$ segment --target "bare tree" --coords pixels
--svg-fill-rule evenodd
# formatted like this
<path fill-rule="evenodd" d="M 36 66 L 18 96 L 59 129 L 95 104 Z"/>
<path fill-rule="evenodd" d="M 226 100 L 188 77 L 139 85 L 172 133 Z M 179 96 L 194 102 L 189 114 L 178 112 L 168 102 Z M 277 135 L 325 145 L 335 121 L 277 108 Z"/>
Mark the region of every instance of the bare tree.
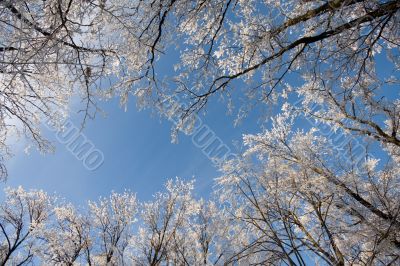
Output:
<path fill-rule="evenodd" d="M 30 144 L 35 144 L 40 151 L 47 151 L 52 149 L 52 145 L 42 136 L 40 123 L 44 120 L 51 120 L 53 125 L 59 126 L 68 114 L 69 110 L 69 103 L 72 97 L 79 98 L 83 101 L 79 111 L 84 113 L 82 121 L 83 126 L 86 119 L 94 117 L 97 109 L 94 97 L 103 95 L 100 88 L 105 88 L 103 84 L 112 73 L 118 73 L 119 56 L 116 52 L 117 42 L 111 43 L 113 29 L 120 25 L 119 29 L 124 28 L 122 19 L 118 20 L 118 16 L 124 16 L 124 9 L 113 4 L 106 7 L 104 1 L 77 1 L 73 0 L 61 1 L 15 1 L 1 0 L 0 5 L 0 105 L 1 158 L 8 155 L 8 139 L 16 136 L 28 138 Z M 5 167 L 1 165 L 2 178 L 6 177 Z M 117 19 L 119 24 L 110 24 Z"/>
<path fill-rule="evenodd" d="M 86 261 L 85 256 L 87 250 L 91 248 L 90 229 L 90 223 L 87 218 L 82 213 L 78 213 L 70 203 L 59 207 L 53 207 L 54 218 L 49 221 L 40 236 L 43 243 L 39 257 L 47 264 L 66 265 L 70 266 L 74 265 L 78 262 Z"/>
<path fill-rule="evenodd" d="M 21 265 L 31 263 L 39 248 L 38 244 L 40 240 L 39 236 L 42 229 L 49 218 L 53 204 L 53 200 L 46 194 L 42 191 L 26 191 L 20 187 L 19 188 L 6 190 L 6 198 L 0 207 L 0 227 L 1 231 L 0 240 L 1 244 L 0 255 L 0 261 L 1 265 Z"/>
<path fill-rule="evenodd" d="M 193 182 L 186 183 L 178 179 L 174 182 L 171 180 L 166 183 L 166 191 L 155 194 L 154 200 L 143 204 L 141 208 L 141 216 L 140 227 L 137 234 L 133 240 L 133 248 L 132 259 L 134 264 L 141 265 L 162 265 L 165 263 L 178 263 L 179 259 L 175 256 L 174 249 L 179 241 L 178 236 L 178 231 L 182 231 L 188 224 L 190 216 L 196 211 L 196 205 L 191 195 L 193 188 Z"/>
<path fill-rule="evenodd" d="M 150 98 L 156 95 L 162 98 L 176 93 L 186 95 L 182 98 L 187 104 L 180 114 L 183 119 L 191 113 L 201 110 L 213 95 L 228 97 L 232 94 L 235 79 L 244 89 L 242 93 L 248 97 L 241 107 L 239 117 L 243 116 L 253 106 L 258 103 L 275 103 L 279 97 L 292 92 L 310 93 L 316 97 L 331 97 L 340 103 L 345 99 L 345 104 L 350 104 L 352 97 L 364 95 L 372 99 L 377 89 L 398 83 L 398 79 L 392 76 L 398 69 L 398 58 L 397 54 L 399 43 L 398 13 L 399 5 L 397 1 L 353 1 L 349 0 L 315 1 L 225 1 L 158 1 L 150 3 L 143 2 L 140 7 L 148 17 L 140 17 L 144 26 L 139 29 L 138 42 L 148 43 L 151 47 L 148 58 L 150 64 L 147 68 L 154 80 L 155 56 L 157 51 L 177 42 L 186 44 L 176 68 L 175 86 L 161 85 L 140 86 L 137 91 L 137 95 L 154 103 Z M 387 75 L 376 72 L 376 63 L 382 60 L 391 64 Z M 296 87 L 300 82 L 292 83 L 294 76 L 309 87 L 300 91 Z M 156 36 L 152 41 L 147 36 Z"/>
<path fill-rule="evenodd" d="M 90 211 L 87 218 L 90 223 L 92 231 L 91 234 L 90 246 L 87 246 L 86 253 L 87 263 L 90 265 L 125 265 L 126 256 L 124 253 L 133 235 L 133 224 L 136 220 L 137 206 L 136 196 L 132 193 L 126 192 L 121 194 L 116 193 L 112 193 L 109 199 L 105 198 L 101 198 L 99 202 L 89 202 Z"/>
<path fill-rule="evenodd" d="M 385 163 L 375 157 L 385 150 L 385 145 L 369 149 L 370 142 L 357 142 L 362 140 L 347 134 L 343 136 L 346 141 L 344 145 L 339 146 L 332 143 L 333 137 L 327 138 L 323 128 L 313 128 L 308 131 L 294 129 L 295 116 L 288 113 L 278 115 L 271 129 L 259 134 L 245 136 L 244 141 L 247 147 L 242 157 L 230 162 L 225 166 L 226 176 L 220 179 L 220 183 L 230 196 L 228 201 L 239 209 L 232 214 L 251 233 L 247 235 L 249 241 L 238 255 L 231 258 L 234 261 L 245 256 L 259 263 L 277 263 L 282 262 L 292 265 L 306 265 L 310 257 L 331 265 L 359 264 L 378 265 L 396 264 L 400 258 L 400 237 L 398 233 L 400 224 L 400 206 L 398 202 L 400 179 L 397 155 L 392 153 Z"/>

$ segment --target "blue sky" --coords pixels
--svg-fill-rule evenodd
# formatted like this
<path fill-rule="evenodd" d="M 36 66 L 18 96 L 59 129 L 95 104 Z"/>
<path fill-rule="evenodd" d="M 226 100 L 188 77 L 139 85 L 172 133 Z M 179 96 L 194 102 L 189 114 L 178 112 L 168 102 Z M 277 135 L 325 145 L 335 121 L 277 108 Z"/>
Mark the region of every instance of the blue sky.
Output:
<path fill-rule="evenodd" d="M 123 191 L 127 189 L 136 192 L 140 199 L 147 200 L 151 198 L 154 193 L 163 189 L 163 185 L 167 179 L 178 176 L 185 179 L 196 178 L 196 192 L 199 196 L 206 197 L 210 194 L 214 179 L 220 175 L 213 163 L 192 142 L 192 137 L 179 133 L 179 144 L 171 144 L 171 132 L 172 122 L 155 115 L 150 110 L 140 111 L 136 108 L 135 99 L 132 95 L 126 111 L 120 107 L 118 98 L 99 103 L 101 108 L 107 116 L 97 115 L 96 119 L 88 121 L 83 133 L 97 148 L 103 152 L 105 159 L 103 164 L 94 171 L 87 170 L 81 162 L 65 146 L 57 141 L 55 133 L 48 130 L 44 131 L 46 136 L 55 144 L 56 150 L 54 154 L 41 154 L 33 149 L 29 154 L 25 154 L 23 144 L 13 150 L 14 156 L 6 163 L 9 175 L 7 182 L 1 183 L 0 188 L 22 186 L 26 189 L 34 188 L 43 190 L 49 193 L 55 193 L 73 203 L 83 205 L 88 200 L 95 200 L 100 196 L 107 196 L 112 191 Z M 227 116 L 225 103 L 213 100 L 207 108 L 209 113 L 201 117 L 202 121 L 211 128 L 221 140 L 233 150 L 237 150 L 234 143 L 241 143 L 242 134 L 257 133 L 261 131 L 261 126 L 257 121 L 261 110 L 253 110 L 250 116 L 237 127 L 233 126 L 234 115 Z M 72 113 L 72 121 L 79 127 L 82 116 Z"/>
<path fill-rule="evenodd" d="M 126 112 L 120 107 L 118 98 L 99 104 L 107 116 L 98 115 L 95 120 L 89 120 L 83 132 L 87 138 L 93 142 L 96 147 L 104 153 L 105 159 L 103 165 L 94 171 L 87 170 L 81 162 L 62 144 L 58 143 L 55 134 L 49 130 L 44 131 L 46 135 L 56 146 L 56 152 L 52 154 L 41 154 L 34 150 L 27 154 L 23 153 L 23 145 L 15 150 L 15 155 L 7 163 L 9 177 L 7 182 L 0 184 L 2 188 L 9 186 L 13 187 L 21 185 L 27 189 L 31 188 L 42 189 L 50 193 L 56 192 L 60 196 L 76 204 L 83 204 L 88 200 L 94 200 L 101 196 L 107 196 L 112 191 L 121 191 L 128 189 L 137 192 L 138 197 L 144 200 L 149 199 L 157 191 L 161 190 L 166 179 L 178 176 L 185 179 L 196 178 L 196 194 L 206 197 L 212 189 L 213 179 L 220 174 L 210 160 L 193 144 L 190 136 L 179 134 L 179 144 L 171 144 L 171 122 L 152 114 L 150 110 L 140 111 L 136 108 L 135 100 L 132 95 Z M 241 126 L 233 127 L 233 115 L 227 119 L 224 104 L 220 102 L 216 102 L 210 106 L 210 115 L 202 116 L 203 122 L 210 127 L 225 144 L 234 149 L 233 141 L 240 141 L 243 133 L 257 132 L 259 127 L 255 119 L 247 118 Z M 81 121 L 81 116 L 72 114 L 72 121 L 78 126 Z"/>
<path fill-rule="evenodd" d="M 190 136 L 179 134 L 179 144 L 171 144 L 171 131 L 172 123 L 153 114 L 149 110 L 139 111 L 136 107 L 134 95 L 129 100 L 127 111 L 120 107 L 118 98 L 98 103 L 107 116 L 97 115 L 96 120 L 89 120 L 83 132 L 88 139 L 93 142 L 96 147 L 104 153 L 105 160 L 102 166 L 94 171 L 88 171 L 80 161 L 63 145 L 57 142 L 54 132 L 45 131 L 45 135 L 56 145 L 56 153 L 43 155 L 34 150 L 28 155 L 23 152 L 23 145 L 14 145 L 14 156 L 6 162 L 9 175 L 7 183 L 0 183 L 0 190 L 8 186 L 14 187 L 21 185 L 27 189 L 31 188 L 42 189 L 50 193 L 56 192 L 60 196 L 76 204 L 83 204 L 88 200 L 94 200 L 101 196 L 107 196 L 112 191 L 121 191 L 128 189 L 136 192 L 139 198 L 145 200 L 150 199 L 154 193 L 161 190 L 166 180 L 178 176 L 185 179 L 196 178 L 196 191 L 199 196 L 207 197 L 211 191 L 214 179 L 220 175 L 213 163 L 193 144 Z M 241 143 L 242 134 L 261 132 L 261 126 L 258 122 L 261 111 L 257 108 L 237 127 L 233 126 L 234 115 L 226 116 L 226 103 L 218 101 L 214 98 L 207 107 L 207 115 L 201 117 L 204 123 L 210 127 L 223 142 L 235 151 L 234 142 Z M 159 63 L 156 69 L 161 76 L 171 76 L 173 72 L 172 62 L 177 60 L 177 51 L 168 51 Z M 392 66 L 384 65 L 378 60 L 380 75 L 390 75 L 389 71 Z M 83 116 L 76 115 L 76 108 L 71 115 L 72 120 L 76 125 L 80 125 Z M 387 95 L 398 97 L 398 91 L 389 91 Z M 241 84 L 236 84 L 238 92 L 245 87 Z M 299 82 L 289 77 L 290 82 Z"/>
<path fill-rule="evenodd" d="M 62 144 L 58 142 L 54 132 L 44 129 L 45 136 L 56 146 L 55 154 L 41 154 L 33 148 L 29 154 L 24 153 L 24 144 L 13 145 L 14 156 L 6 162 L 8 173 L 8 181 L 0 184 L 0 195 L 4 195 L 3 188 L 8 187 L 22 186 L 26 189 L 42 189 L 49 193 L 54 193 L 75 204 L 84 204 L 88 200 L 96 200 L 100 196 L 108 196 L 111 191 L 123 191 L 127 189 L 136 192 L 139 198 L 143 200 L 150 199 L 155 192 L 162 190 L 164 184 L 167 179 L 178 177 L 185 179 L 196 178 L 196 192 L 198 196 L 207 197 L 211 192 L 214 178 L 220 175 L 217 169 L 209 159 L 192 142 L 192 137 L 179 133 L 179 144 L 171 144 L 171 134 L 172 122 L 158 116 L 149 110 L 139 111 L 135 102 L 135 97 L 131 94 L 126 111 L 120 106 L 119 99 L 115 98 L 111 100 L 98 102 L 99 106 L 106 116 L 98 114 L 94 120 L 88 120 L 83 133 L 104 155 L 104 164 L 95 171 L 88 171 L 80 161 Z M 260 125 L 257 121 L 259 115 L 256 109 L 241 125 L 234 127 L 233 122 L 235 115 L 227 116 L 226 103 L 213 99 L 207 107 L 208 115 L 200 115 L 204 124 L 210 127 L 221 140 L 234 151 L 234 142 L 240 143 L 243 134 L 260 132 Z M 156 70 L 159 77 L 171 77 L 174 73 L 172 62 L 177 62 L 179 55 L 177 50 L 170 48 L 157 64 Z M 82 115 L 77 114 L 78 106 L 71 110 L 71 120 L 78 127 L 82 121 Z"/>

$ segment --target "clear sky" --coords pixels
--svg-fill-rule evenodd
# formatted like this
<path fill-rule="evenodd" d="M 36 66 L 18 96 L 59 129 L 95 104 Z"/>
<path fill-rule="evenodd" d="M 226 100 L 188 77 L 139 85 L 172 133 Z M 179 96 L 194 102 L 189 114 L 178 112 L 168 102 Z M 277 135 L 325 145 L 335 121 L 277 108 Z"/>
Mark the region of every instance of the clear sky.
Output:
<path fill-rule="evenodd" d="M 217 169 L 201 150 L 194 145 L 190 136 L 180 133 L 178 144 L 171 144 L 171 134 L 172 122 L 158 116 L 149 110 L 139 111 L 135 102 L 135 97 L 131 94 L 126 110 L 120 106 L 118 97 L 108 101 L 98 102 L 100 108 L 105 112 L 106 117 L 98 113 L 94 120 L 88 120 L 83 133 L 104 155 L 104 163 L 94 171 L 87 170 L 81 161 L 77 160 L 65 145 L 59 143 L 54 133 L 44 127 L 45 136 L 56 146 L 55 154 L 41 154 L 32 148 L 29 154 L 24 153 L 25 145 L 21 142 L 12 145 L 14 156 L 6 162 L 8 173 L 8 181 L 0 184 L 0 195 L 4 196 L 3 188 L 8 187 L 22 186 L 26 189 L 34 188 L 43 190 L 49 193 L 56 193 L 67 200 L 76 204 L 83 204 L 88 200 L 94 200 L 101 196 L 108 196 L 111 191 L 122 191 L 126 189 L 136 192 L 139 198 L 143 200 L 150 199 L 154 193 L 161 190 L 167 179 L 178 177 L 185 179 L 196 178 L 196 191 L 199 196 L 207 197 L 211 191 L 214 179 L 220 175 Z M 255 109 L 239 126 L 233 127 L 234 115 L 227 116 L 226 104 L 214 98 L 207 107 L 208 115 L 199 115 L 203 121 L 226 145 L 235 150 L 234 142 L 240 143 L 243 134 L 260 132 L 259 115 Z M 157 64 L 156 70 L 159 77 L 171 77 L 174 73 L 172 62 L 176 62 L 179 56 L 177 50 L 170 48 Z M 72 108 L 71 120 L 78 127 L 82 121 L 82 115 L 77 114 L 79 108 Z"/>
<path fill-rule="evenodd" d="M 118 99 L 100 103 L 101 108 L 107 115 L 98 115 L 95 120 L 89 120 L 83 132 L 105 156 L 104 164 L 94 171 L 89 171 L 84 166 L 65 146 L 57 141 L 55 133 L 45 129 L 46 136 L 56 145 L 56 153 L 43 155 L 32 149 L 29 155 L 24 153 L 22 144 L 14 150 L 14 156 L 7 162 L 9 177 L 7 182 L 1 184 L 1 188 L 8 186 L 14 187 L 20 185 L 27 189 L 31 188 L 42 189 L 50 193 L 56 192 L 60 196 L 73 203 L 82 204 L 88 200 L 94 200 L 101 196 L 106 196 L 112 191 L 122 191 L 127 188 L 138 193 L 140 199 L 149 199 L 155 192 L 160 190 L 167 179 L 178 176 L 185 179 L 196 178 L 197 194 L 206 197 L 210 192 L 214 178 L 220 174 L 210 160 L 193 144 L 190 136 L 179 134 L 179 144 L 171 144 L 171 132 L 172 122 L 154 115 L 149 111 L 140 111 L 136 108 L 135 99 L 131 96 L 127 111 L 120 107 Z M 209 107 L 210 115 L 202 116 L 204 123 L 208 125 L 224 143 L 234 149 L 233 141 L 240 141 L 243 133 L 254 133 L 259 131 L 259 126 L 255 120 L 251 118 L 245 120 L 241 126 L 233 127 L 233 116 L 227 118 L 224 103 L 216 102 Z M 77 125 L 81 123 L 80 116 L 72 115 L 72 121 Z"/>
<path fill-rule="evenodd" d="M 89 120 L 83 132 L 88 139 L 93 142 L 96 147 L 104 153 L 105 160 L 102 166 L 94 171 L 88 171 L 80 161 L 63 145 L 58 143 L 53 132 L 47 131 L 46 136 L 56 145 L 56 153 L 41 155 L 33 149 L 29 155 L 24 153 L 24 144 L 13 145 L 14 156 L 6 162 L 8 173 L 8 181 L 0 184 L 0 195 L 3 195 L 2 188 L 9 186 L 13 187 L 21 185 L 27 189 L 31 188 L 42 189 L 50 193 L 55 192 L 69 201 L 79 204 L 83 204 L 88 200 L 94 200 L 101 196 L 107 196 L 112 191 L 121 191 L 128 189 L 137 192 L 138 197 L 144 200 L 149 199 L 156 192 L 161 190 L 166 180 L 178 176 L 185 179 L 196 178 L 196 190 L 199 195 L 206 197 L 211 190 L 214 178 L 218 177 L 219 173 L 210 160 L 193 144 L 190 136 L 179 134 L 179 144 L 171 144 L 171 132 L 172 122 L 153 114 L 149 110 L 140 111 L 136 108 L 135 99 L 132 95 L 129 100 L 127 111 L 120 107 L 118 98 L 98 103 L 107 116 L 97 115 L 96 120 Z M 209 126 L 226 145 L 235 150 L 234 142 L 241 143 L 242 134 L 262 132 L 261 125 L 257 122 L 260 117 L 260 110 L 256 109 L 237 127 L 233 126 L 234 115 L 227 116 L 225 104 L 213 98 L 207 107 L 207 114 L 201 117 L 204 123 Z M 177 57 L 173 52 L 168 52 L 159 63 L 157 70 L 160 75 L 167 76 L 173 74 L 171 63 Z M 387 74 L 391 66 L 383 65 L 378 59 L 378 74 Z M 82 117 L 75 114 L 76 110 L 72 114 L 72 121 L 79 126 Z M 388 91 L 386 96 L 391 95 L 399 96 L 397 91 Z"/>

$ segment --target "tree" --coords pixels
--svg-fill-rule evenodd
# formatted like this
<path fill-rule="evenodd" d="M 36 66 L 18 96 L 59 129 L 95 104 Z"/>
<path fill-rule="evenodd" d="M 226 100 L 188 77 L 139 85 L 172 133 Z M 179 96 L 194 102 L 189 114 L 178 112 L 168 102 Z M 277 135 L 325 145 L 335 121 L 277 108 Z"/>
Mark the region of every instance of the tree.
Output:
<path fill-rule="evenodd" d="M 178 179 L 174 182 L 170 179 L 166 185 L 166 191 L 155 194 L 153 201 L 143 203 L 141 210 L 141 220 L 138 232 L 133 241 L 133 253 L 132 259 L 134 264 L 141 265 L 162 265 L 165 263 L 179 263 L 188 264 L 181 261 L 186 258 L 186 250 L 191 248 L 182 245 L 183 230 L 188 227 L 190 217 L 196 213 L 197 209 L 197 205 L 192 197 L 191 193 L 193 189 L 193 182 L 184 182 Z M 185 238 L 191 238 L 191 235 L 185 235 Z M 179 249 L 184 248 L 184 250 Z"/>
<path fill-rule="evenodd" d="M 71 203 L 59 206 L 54 206 L 53 211 L 55 217 L 46 223 L 46 227 L 40 235 L 41 238 L 44 243 L 38 256 L 41 260 L 43 262 L 47 264 L 66 265 L 72 266 L 81 261 L 85 261 L 85 255 L 91 247 L 90 228 L 90 219 L 82 214 L 77 212 L 77 211 Z"/>
<path fill-rule="evenodd" d="M 169 180 L 164 191 L 156 193 L 153 201 L 138 203 L 133 193 L 111 194 L 110 198 L 101 198 L 97 203 L 89 202 L 88 209 L 75 209 L 71 204 L 55 203 L 54 199 L 39 191 L 25 191 L 21 188 L 7 190 L 7 199 L 1 206 L 2 251 L 1 256 L 3 265 L 10 264 L 26 265 L 35 262 L 58 265 L 165 265 L 218 265 L 247 264 L 274 265 L 307 265 L 311 263 L 326 265 L 360 264 L 364 265 L 396 265 L 400 258 L 399 235 L 399 218 L 400 208 L 397 200 L 399 191 L 398 170 L 388 165 L 380 168 L 376 160 L 367 161 L 363 166 L 365 171 L 345 172 L 343 168 L 331 173 L 343 175 L 334 177 L 344 185 L 339 186 L 315 169 L 324 157 L 333 156 L 320 148 L 326 146 L 321 137 L 310 137 L 315 131 L 304 135 L 299 131 L 284 143 L 279 139 L 269 139 L 270 147 L 266 147 L 265 139 L 270 132 L 256 136 L 252 135 L 246 136 L 247 150 L 243 156 L 225 166 L 226 175 L 219 179 L 219 190 L 215 191 L 220 198 L 220 204 L 211 200 L 195 199 L 193 195 L 193 181 Z M 303 155 L 301 161 L 297 161 L 282 149 L 276 154 L 278 142 Z M 276 124 L 273 129 L 285 133 L 280 126 L 288 125 L 282 120 Z"/>
<path fill-rule="evenodd" d="M 139 89 L 136 95 L 143 96 L 167 96 L 175 93 L 183 95 L 182 100 L 187 104 L 181 111 L 182 118 L 203 108 L 213 95 L 230 96 L 235 86 L 242 86 L 247 97 L 238 115 L 242 116 L 255 103 L 273 103 L 293 91 L 303 94 L 307 100 L 303 101 L 305 107 L 315 99 L 323 99 L 330 98 L 331 105 L 351 104 L 352 101 L 372 104 L 376 90 L 388 85 L 398 84 L 395 74 L 398 69 L 398 15 L 399 5 L 397 1 L 284 1 L 226 1 L 159 1 L 160 11 L 155 8 L 147 13 L 149 22 L 145 21 L 144 33 L 151 33 L 154 27 L 158 29 L 154 35 L 160 36 L 152 46 L 156 50 L 176 42 L 186 44 L 181 52 L 181 58 L 176 67 L 175 86 L 161 86 L 153 93 Z M 389 75 L 376 72 L 376 63 L 383 60 L 389 64 Z M 349 116 L 351 122 L 358 123 L 362 122 Z M 169 36 L 173 34 L 178 35 L 172 41 Z M 362 111 L 361 106 L 355 106 L 357 111 Z M 299 82 L 293 82 L 293 77 L 299 78 Z M 301 80 L 305 85 L 298 89 Z"/>
<path fill-rule="evenodd" d="M 231 232 L 235 225 L 229 221 L 229 217 L 226 211 L 213 200 L 206 201 L 201 199 L 197 201 L 197 211 L 189 219 L 189 223 L 182 229 L 177 231 L 177 235 L 174 238 L 173 250 L 176 257 L 176 264 L 183 265 L 219 265 L 224 263 L 230 255 L 235 254 L 235 242 L 241 235 L 232 235 Z"/>
<path fill-rule="evenodd" d="M 136 196 L 130 192 L 126 192 L 119 194 L 114 192 L 110 195 L 109 199 L 105 198 L 101 198 L 99 202 L 89 202 L 89 211 L 87 219 L 90 223 L 92 231 L 91 234 L 90 246 L 87 246 L 86 253 L 88 265 L 125 265 L 126 256 L 124 253 L 133 235 L 133 223 L 136 222 L 137 205 Z"/>
<path fill-rule="evenodd" d="M 21 187 L 6 190 L 6 198 L 0 207 L 0 227 L 1 231 L 0 240 L 1 245 L 0 254 L 0 261 L 1 265 L 18 265 L 29 264 L 33 259 L 39 248 L 38 244 L 40 241 L 40 234 L 51 213 L 51 209 L 54 204 L 54 199 L 50 197 L 42 191 L 33 190 L 31 191 L 26 191 Z"/>
<path fill-rule="evenodd" d="M 399 194 L 400 176 L 397 154 L 391 154 L 388 149 L 389 157 L 383 162 L 373 156 L 385 153 L 385 141 L 380 140 L 383 150 L 379 151 L 375 144 L 373 151 L 368 150 L 369 143 L 363 143 L 362 157 L 354 147 L 358 140 L 346 135 L 347 140 L 340 153 L 331 138 L 327 138 L 322 128 L 312 128 L 308 130 L 294 128 L 296 116 L 289 111 L 277 116 L 271 129 L 256 135 L 248 135 L 243 138 L 247 149 L 241 157 L 228 163 L 225 167 L 226 175 L 219 180 L 228 195 L 223 197 L 239 209 L 233 215 L 248 231 L 249 244 L 243 246 L 243 251 L 238 255 L 249 257 L 257 263 L 267 264 L 284 263 L 292 265 L 306 265 L 310 258 L 331 265 L 359 264 L 366 265 L 394 265 L 400 260 L 400 205 L 398 201 Z"/>
<path fill-rule="evenodd" d="M 84 113 L 82 124 L 89 118 L 93 118 L 97 110 L 96 101 L 97 96 L 106 97 L 107 93 L 101 90 L 107 88 L 104 84 L 112 73 L 115 77 L 120 70 L 118 65 L 123 54 L 117 54 L 118 45 L 124 42 L 130 26 L 126 23 L 134 19 L 127 13 L 132 5 L 130 1 L 109 3 L 103 0 L 97 1 L 54 0 L 50 1 L 15 1 L 1 0 L 0 5 L 0 89 L 1 96 L 0 109 L 0 139 L 1 157 L 5 157 L 11 153 L 8 148 L 9 138 L 16 135 L 25 137 L 41 151 L 48 151 L 52 149 L 52 145 L 41 133 L 41 122 L 50 120 L 52 125 L 60 127 L 70 111 L 69 104 L 72 98 L 83 100 L 79 111 Z M 7 173 L 5 167 L 1 164 L 1 177 L 5 178 Z M 119 36 L 119 43 L 111 40 L 116 40 L 115 36 Z M 121 29 L 126 29 L 124 34 Z"/>
<path fill-rule="evenodd" d="M 194 181 L 187 181 L 177 178 L 173 180 L 168 180 L 165 186 L 165 190 L 154 195 L 154 200 L 141 204 L 141 217 L 138 222 L 140 226 L 136 234 L 132 239 L 130 248 L 127 254 L 135 265 L 163 265 L 167 264 L 178 265 L 222 265 L 230 255 L 234 254 L 235 248 L 233 244 L 240 236 L 232 235 L 230 231 L 233 227 L 226 212 L 215 202 L 211 200 L 196 199 L 193 195 Z"/>

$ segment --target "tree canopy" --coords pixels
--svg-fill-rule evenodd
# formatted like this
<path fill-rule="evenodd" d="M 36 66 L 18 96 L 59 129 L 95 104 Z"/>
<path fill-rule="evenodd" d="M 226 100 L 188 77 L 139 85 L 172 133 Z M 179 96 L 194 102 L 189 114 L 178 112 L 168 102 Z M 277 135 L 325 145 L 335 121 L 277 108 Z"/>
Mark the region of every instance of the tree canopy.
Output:
<path fill-rule="evenodd" d="M 52 147 L 40 132 L 40 123 L 46 118 L 58 125 L 69 112 L 68 103 L 77 95 L 82 101 L 83 123 L 97 113 L 97 99 L 118 96 L 126 105 L 130 94 L 136 97 L 140 107 L 155 107 L 164 115 L 179 118 L 178 129 L 191 130 L 197 113 L 207 111 L 208 103 L 214 99 L 225 102 L 228 111 L 235 114 L 237 123 L 255 107 L 264 129 L 261 133 L 243 136 L 243 149 L 238 157 L 226 161 L 221 168 L 222 174 L 216 181 L 216 200 L 210 202 L 194 199 L 191 194 L 193 184 L 180 181 L 167 183 L 166 192 L 157 193 L 153 202 L 138 204 L 131 194 L 115 195 L 98 203 L 89 203 L 89 215 L 76 215 L 72 205 L 49 210 L 54 205 L 38 192 L 11 191 L 1 213 L 2 239 L 1 259 L 6 263 L 17 249 L 25 250 L 14 261 L 31 261 L 34 255 L 56 263 L 72 265 L 78 258 L 85 257 L 86 263 L 101 264 L 182 264 L 195 265 L 249 263 L 271 265 L 305 265 L 313 261 L 325 265 L 397 265 L 400 259 L 400 167 L 400 110 L 399 89 L 400 1 L 358 0 L 305 1 L 207 0 L 194 1 L 182 0 L 86 0 L 10 1 L 0 0 L 0 150 L 3 158 L 9 151 L 8 140 L 11 134 L 22 134 L 44 151 Z M 158 73 L 158 65 L 167 54 L 174 54 L 173 74 L 166 77 Z M 48 225 L 47 215 L 55 214 L 49 235 L 34 235 L 34 228 Z M 35 241 L 49 244 L 48 254 L 35 253 Z M 182 104 L 173 113 L 165 103 L 177 96 Z M 136 232 L 128 231 L 136 216 L 140 216 L 140 229 Z M 70 243 L 67 250 L 60 249 L 59 241 Z M 1 176 L 6 177 L 6 169 L 2 161 Z M 275 112 L 261 112 L 265 107 L 274 108 Z M 89 238 L 96 231 L 97 239 Z"/>

